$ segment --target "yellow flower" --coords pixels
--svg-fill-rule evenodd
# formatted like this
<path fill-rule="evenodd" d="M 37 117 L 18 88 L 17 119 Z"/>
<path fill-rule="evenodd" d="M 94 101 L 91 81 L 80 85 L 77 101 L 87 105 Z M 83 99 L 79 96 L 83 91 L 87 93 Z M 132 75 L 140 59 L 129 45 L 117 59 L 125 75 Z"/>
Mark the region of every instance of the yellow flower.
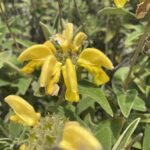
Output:
<path fill-rule="evenodd" d="M 53 54 L 53 49 L 54 49 L 53 45 L 47 44 L 51 42 L 46 42 L 43 44 L 39 44 L 32 46 L 31 47 L 26 49 L 18 58 L 19 61 L 22 62 L 27 61 L 31 61 L 28 64 L 23 67 L 21 71 L 22 71 L 22 73 L 26 74 L 31 73 L 37 68 L 41 67 L 43 64 L 46 57 L 52 54 Z"/>
<path fill-rule="evenodd" d="M 115 5 L 119 8 L 125 7 L 123 6 L 126 4 L 127 0 L 114 0 Z"/>
<path fill-rule="evenodd" d="M 78 51 L 78 50 L 81 46 L 83 42 L 87 39 L 87 35 L 85 33 L 81 32 L 77 33 L 77 34 L 73 39 L 74 34 L 73 33 L 73 24 L 71 23 L 67 23 L 65 29 L 62 33 L 63 34 L 57 34 L 51 38 L 53 39 L 53 40 L 57 42 L 60 46 L 62 50 L 64 53 L 69 51 L 74 52 Z"/>
<path fill-rule="evenodd" d="M 57 61 L 56 57 L 54 55 L 50 55 L 45 61 L 45 62 L 42 68 L 40 79 L 40 83 L 41 87 L 45 87 L 46 89 L 46 93 L 50 95 L 54 95 L 54 93 L 57 89 L 57 82 L 58 82 L 60 77 L 61 65 L 62 65 L 61 63 Z"/>
<path fill-rule="evenodd" d="M 94 78 L 94 82 L 98 85 L 104 84 L 105 83 L 109 81 L 109 77 L 107 75 L 103 70 L 101 67 L 104 67 L 108 69 L 113 69 L 113 66 L 111 62 L 105 54 L 99 50 L 94 48 L 87 48 L 83 50 L 79 56 L 78 61 L 77 60 L 78 65 L 83 67 L 89 71 L 89 72 L 93 74 Z M 92 55 L 92 59 L 91 57 Z"/>
<path fill-rule="evenodd" d="M 63 136 L 61 141 L 59 145 L 59 147 L 63 149 L 64 150 L 102 150 L 102 146 L 101 145 L 98 141 L 92 134 L 91 132 L 86 129 L 82 127 L 76 122 L 67 122 L 65 126 L 63 132 Z"/>
<path fill-rule="evenodd" d="M 78 52 L 78 51 L 81 47 L 83 43 L 87 38 L 87 36 L 85 33 L 81 32 L 77 33 L 74 37 L 73 27 L 73 23 L 67 23 L 65 28 L 62 34 L 57 34 L 53 36 L 49 40 L 42 44 L 38 44 L 26 49 L 19 57 L 18 60 L 22 62 L 26 61 L 30 61 L 22 70 L 23 73 L 29 73 L 33 72 L 36 68 L 42 67 L 40 78 L 40 86 L 45 88 L 45 90 L 46 94 L 51 95 L 57 95 L 59 90 L 58 82 L 59 82 L 61 74 L 62 73 L 66 87 L 65 99 L 72 102 L 78 102 L 79 100 L 78 88 L 76 71 L 77 65 L 82 67 L 86 69 L 92 74 L 94 78 L 94 82 L 98 85 L 99 85 L 103 84 L 109 81 L 109 78 L 102 68 L 103 67 L 108 68 L 106 69 L 111 69 L 114 67 L 109 59 L 104 53 L 97 49 L 93 48 L 89 48 L 83 49 L 83 50 L 79 56 L 77 56 Z"/>
<path fill-rule="evenodd" d="M 40 114 L 35 112 L 34 108 L 27 102 L 22 98 L 18 96 L 12 95 L 10 95 L 5 98 L 5 102 L 8 103 L 9 106 L 14 110 L 15 114 L 10 117 L 10 120 L 15 122 L 18 123 L 29 126 L 33 126 L 36 125 L 40 117 Z"/>
<path fill-rule="evenodd" d="M 66 94 L 65 96 L 66 100 L 70 101 L 73 100 L 76 102 L 79 101 L 78 87 L 77 82 L 76 72 L 75 67 L 72 63 L 70 59 L 68 59 L 70 58 L 66 59 L 66 64 L 62 67 L 62 71 L 64 79 L 65 84 L 67 89 L 66 90 Z"/>

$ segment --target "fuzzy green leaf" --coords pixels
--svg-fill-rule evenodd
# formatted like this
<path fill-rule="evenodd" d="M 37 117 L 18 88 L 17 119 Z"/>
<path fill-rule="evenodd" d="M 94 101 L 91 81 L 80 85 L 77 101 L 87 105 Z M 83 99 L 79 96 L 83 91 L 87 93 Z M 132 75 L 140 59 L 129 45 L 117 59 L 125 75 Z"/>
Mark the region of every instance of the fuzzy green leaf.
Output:
<path fill-rule="evenodd" d="M 115 81 L 118 80 L 116 81 L 124 82 L 127 76 L 129 71 L 129 67 L 122 67 L 120 68 L 115 72 L 114 77 L 113 77 Z"/>
<path fill-rule="evenodd" d="M 150 141 L 149 143 L 150 135 L 150 125 L 148 123 L 145 128 L 145 133 L 144 131 L 145 135 L 144 133 L 143 147 L 143 150 L 150 150 Z"/>
<path fill-rule="evenodd" d="M 32 78 L 20 78 L 18 81 L 18 83 L 13 85 L 13 86 L 18 88 L 18 92 L 16 93 L 23 95 L 25 94 L 29 87 L 32 80 Z"/>
<path fill-rule="evenodd" d="M 2 86 L 6 86 L 10 84 L 10 82 L 0 79 L 0 88 Z"/>
<path fill-rule="evenodd" d="M 113 147 L 112 150 L 119 150 L 124 149 L 129 141 L 130 138 L 136 128 L 140 121 L 140 118 L 138 118 L 136 119 L 130 123 L 130 125 L 126 128 L 117 141 Z"/>
<path fill-rule="evenodd" d="M 93 105 L 94 103 L 93 99 L 92 99 L 89 97 L 83 97 L 80 101 L 77 106 L 77 113 L 80 114 L 87 109 Z"/>
<path fill-rule="evenodd" d="M 104 149 L 109 150 L 111 150 L 112 140 L 111 136 L 111 132 L 110 128 L 106 127 L 105 127 L 100 130 L 99 131 L 97 134 L 97 137 L 101 143 Z"/>
<path fill-rule="evenodd" d="M 144 112 L 147 110 L 145 103 L 145 101 L 141 99 L 141 98 L 137 96 L 135 99 L 135 101 L 133 105 L 132 109 L 139 111 Z"/>
<path fill-rule="evenodd" d="M 48 40 L 50 38 L 51 34 L 47 25 L 41 22 L 40 21 L 40 25 L 42 29 L 45 39 Z"/>
<path fill-rule="evenodd" d="M 113 116 L 113 112 L 111 108 L 105 95 L 104 91 L 103 91 L 99 88 L 95 86 L 93 86 L 93 84 L 88 83 L 90 82 L 83 82 L 85 83 L 81 82 L 83 83 L 79 85 L 79 93 L 85 96 L 89 97 L 99 104 L 100 104 L 101 107 L 111 116 Z"/>
<path fill-rule="evenodd" d="M 135 90 L 130 90 L 126 92 L 123 92 L 117 93 L 117 100 L 122 113 L 125 117 L 128 117 L 130 114 L 132 108 L 135 102 L 135 100 L 137 96 L 137 91 Z"/>
<path fill-rule="evenodd" d="M 128 9 L 120 8 L 107 7 L 103 9 L 98 12 L 100 16 L 101 15 L 122 15 L 120 16 L 128 15 L 132 17 L 135 17 L 135 15 L 127 10 Z"/>
<path fill-rule="evenodd" d="M 0 68 L 3 67 L 4 63 L 9 60 L 12 55 L 12 52 L 10 51 L 3 51 L 5 52 L 1 52 L 0 55 Z"/>

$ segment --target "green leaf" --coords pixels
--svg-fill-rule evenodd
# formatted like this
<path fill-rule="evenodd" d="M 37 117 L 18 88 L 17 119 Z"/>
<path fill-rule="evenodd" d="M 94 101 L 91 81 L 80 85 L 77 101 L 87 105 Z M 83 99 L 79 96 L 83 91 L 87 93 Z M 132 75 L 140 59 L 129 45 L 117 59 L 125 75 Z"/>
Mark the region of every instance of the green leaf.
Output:
<path fill-rule="evenodd" d="M 149 99 L 150 99 L 150 85 L 147 85 L 146 88 L 146 98 Z"/>
<path fill-rule="evenodd" d="M 3 51 L 5 52 L 1 52 L 0 55 L 0 68 L 2 68 L 4 64 L 4 62 L 8 61 L 12 55 L 12 52 L 10 51 Z"/>
<path fill-rule="evenodd" d="M 135 100 L 137 96 L 137 91 L 135 90 L 130 90 L 126 92 L 123 92 L 117 93 L 117 100 L 122 113 L 125 117 L 128 117 L 133 106 L 135 102 Z"/>
<path fill-rule="evenodd" d="M 116 35 L 116 31 L 111 30 L 107 30 L 106 35 L 105 42 L 110 42 L 114 37 Z"/>
<path fill-rule="evenodd" d="M 105 7 L 105 8 L 101 10 L 98 12 L 100 16 L 101 15 L 120 15 L 121 16 L 128 15 L 132 17 L 135 17 L 135 15 L 127 10 L 123 8 L 117 8 L 109 7 Z"/>
<path fill-rule="evenodd" d="M 142 146 L 140 142 L 136 142 L 133 146 L 133 148 L 137 148 L 135 149 L 139 150 L 137 149 L 142 150 Z"/>
<path fill-rule="evenodd" d="M 137 96 L 135 99 L 135 101 L 133 105 L 132 109 L 139 111 L 144 112 L 147 110 L 144 100 L 143 100 L 139 97 Z"/>
<path fill-rule="evenodd" d="M 83 97 L 80 101 L 77 106 L 77 114 L 79 115 L 80 114 L 87 109 L 92 106 L 94 106 L 92 105 L 96 102 L 94 101 L 92 101 L 94 100 L 89 97 Z"/>
<path fill-rule="evenodd" d="M 41 22 L 40 21 L 40 25 L 42 29 L 45 39 L 48 40 L 50 38 L 51 34 L 49 29 L 47 25 Z"/>
<path fill-rule="evenodd" d="M 17 138 L 21 133 L 23 129 L 23 126 L 22 125 L 11 122 L 9 124 L 9 136 L 12 138 Z"/>
<path fill-rule="evenodd" d="M 29 47 L 36 44 L 35 42 L 27 41 L 29 40 L 16 39 L 17 43 L 18 43 L 25 47 Z"/>
<path fill-rule="evenodd" d="M 118 69 L 115 73 L 113 78 L 115 78 L 113 79 L 119 81 L 124 82 L 127 76 L 129 71 L 129 67 L 122 67 Z"/>
<path fill-rule="evenodd" d="M 33 81 L 32 83 L 33 95 L 38 97 L 42 97 L 43 96 L 40 91 L 40 86 L 39 82 Z"/>
<path fill-rule="evenodd" d="M 99 140 L 105 150 L 111 150 L 112 140 L 111 136 L 111 132 L 110 128 L 106 127 L 102 128 L 100 131 L 99 129 L 99 133 L 98 131 L 96 136 Z"/>
<path fill-rule="evenodd" d="M 1 26 L 0 24 L 0 41 L 1 43 L 4 36 L 5 36 L 5 32 L 8 30 L 6 26 L 2 24 Z"/>
<path fill-rule="evenodd" d="M 102 141 L 104 149 L 106 149 L 106 147 L 110 149 L 111 146 L 112 148 L 112 145 L 116 142 L 119 137 L 119 136 L 124 124 L 124 118 L 118 118 L 116 119 L 102 121 L 98 124 L 96 128 L 94 128 L 94 132 L 96 136 L 99 140 L 100 141 L 102 140 L 103 142 L 103 135 L 101 131 L 105 128 L 108 128 L 111 132 L 111 136 L 109 137 L 108 138 L 110 142 L 108 145 L 108 142 L 106 146 L 105 144 L 105 140 L 103 143 Z"/>
<path fill-rule="evenodd" d="M 136 119 L 130 123 L 130 125 L 126 128 L 117 141 L 113 147 L 112 150 L 120 150 L 124 149 L 129 141 L 130 138 L 136 128 L 140 121 L 140 118 L 138 118 Z"/>
<path fill-rule="evenodd" d="M 95 134 L 93 135 L 95 135 L 98 140 L 99 140 L 102 145 L 104 149 L 111 150 L 112 142 L 112 134 L 111 125 L 111 121 L 109 120 L 104 120 L 106 121 L 101 121 L 94 130 L 93 134 L 94 132 Z"/>
<path fill-rule="evenodd" d="M 128 34 L 127 37 L 128 37 L 125 41 L 125 46 L 127 47 L 132 46 L 133 42 L 139 39 L 137 38 L 142 35 L 143 32 L 142 31 L 140 32 L 135 31 L 135 32 Z"/>
<path fill-rule="evenodd" d="M 93 98 L 93 101 L 98 103 L 110 116 L 113 116 L 113 112 L 111 108 L 105 95 L 104 91 L 103 91 L 99 88 L 88 82 L 84 82 L 84 84 L 82 81 L 82 84 L 79 84 L 79 93 L 83 95 L 91 98 L 92 100 Z"/>
<path fill-rule="evenodd" d="M 134 82 L 142 93 L 145 94 L 147 85 L 144 80 L 140 79 L 141 78 L 136 78 L 134 81 Z"/>
<path fill-rule="evenodd" d="M 113 143 L 115 143 L 119 137 L 121 131 L 123 127 L 125 120 L 122 116 L 122 118 L 120 117 L 121 118 L 116 118 L 111 120 L 110 129 L 111 127 L 113 139 Z"/>
<path fill-rule="evenodd" d="M 18 87 L 18 91 L 17 94 L 19 94 L 24 95 L 28 89 L 32 80 L 32 78 L 20 78 L 18 81 L 18 83 L 13 85 L 14 87 Z"/>
<path fill-rule="evenodd" d="M 143 145 L 143 150 L 150 150 L 150 143 L 149 138 L 150 140 L 150 126 L 148 123 L 145 128 L 144 136 Z"/>
<path fill-rule="evenodd" d="M 84 117 L 84 121 L 89 127 L 93 127 L 97 125 L 93 122 L 93 118 L 90 113 L 91 112 L 87 113 Z"/>
<path fill-rule="evenodd" d="M 145 27 L 143 24 L 136 25 L 136 26 L 132 24 L 125 23 L 124 25 L 123 23 L 123 28 L 126 30 L 123 31 L 124 33 L 128 38 L 125 39 L 125 43 L 124 43 L 126 48 L 128 48 L 133 45 L 134 45 L 134 44 L 139 38 L 138 37 L 142 35 L 144 31 Z M 132 32 L 129 31 L 133 30 L 132 31 Z M 128 31 L 130 32 L 127 32 Z"/>
<path fill-rule="evenodd" d="M 2 80 L 1 78 L 0 81 L 0 87 L 9 85 L 10 83 L 10 82 Z"/>

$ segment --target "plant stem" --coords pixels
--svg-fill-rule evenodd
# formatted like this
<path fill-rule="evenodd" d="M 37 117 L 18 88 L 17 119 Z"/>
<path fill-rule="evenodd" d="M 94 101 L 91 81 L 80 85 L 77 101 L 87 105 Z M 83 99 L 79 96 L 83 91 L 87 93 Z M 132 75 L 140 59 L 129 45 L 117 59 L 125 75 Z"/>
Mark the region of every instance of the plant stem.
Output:
<path fill-rule="evenodd" d="M 77 4 L 76 0 L 74 0 L 74 2 L 75 8 L 77 13 L 82 26 L 84 33 L 85 31 L 85 27 L 80 14 L 79 9 L 77 5 Z"/>
<path fill-rule="evenodd" d="M 58 4 L 59 16 L 60 29 L 62 32 L 63 28 L 62 17 L 62 9 L 63 5 L 62 7 L 63 1 L 62 0 L 58 0 Z"/>
<path fill-rule="evenodd" d="M 147 56 L 146 60 L 141 66 L 138 72 L 133 74 L 136 76 L 133 77 L 131 81 L 133 81 L 138 77 L 140 77 L 140 74 L 143 73 L 143 72 L 145 68 L 145 66 L 147 66 L 150 61 L 150 58 L 148 57 Z"/>
<path fill-rule="evenodd" d="M 18 43 L 16 42 L 16 38 L 10 27 L 11 28 L 8 22 L 8 19 L 2 8 L 3 9 L 0 3 L 0 11 L 1 11 L 0 15 L 1 15 L 1 18 L 3 18 L 6 25 L 8 29 L 9 32 L 10 32 L 10 34 L 12 36 L 14 43 L 18 51 L 19 50 L 19 46 Z M 0 1 L 1 2 L 1 1 Z M 5 6 L 5 5 L 4 6 Z M 6 7 L 5 8 L 6 8 Z"/>
<path fill-rule="evenodd" d="M 130 82 L 132 81 L 131 76 L 131 72 L 132 74 L 133 68 L 134 66 L 137 61 L 139 55 L 144 45 L 146 37 L 147 37 L 148 33 L 150 30 L 150 21 L 148 22 L 143 35 L 141 37 L 138 44 L 137 49 L 136 47 L 135 52 L 131 61 L 131 63 L 129 71 L 126 79 L 123 85 L 124 89 L 127 90 Z"/>

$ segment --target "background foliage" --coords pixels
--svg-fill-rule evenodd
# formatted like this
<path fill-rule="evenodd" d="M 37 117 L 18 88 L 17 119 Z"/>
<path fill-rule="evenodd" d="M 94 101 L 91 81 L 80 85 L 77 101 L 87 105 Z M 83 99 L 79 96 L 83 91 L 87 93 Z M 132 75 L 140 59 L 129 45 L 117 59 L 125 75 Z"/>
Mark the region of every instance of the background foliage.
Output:
<path fill-rule="evenodd" d="M 20 95 L 26 99 L 38 110 L 44 115 L 56 113 L 70 120 L 77 120 L 84 126 L 90 128 L 106 150 L 137 149 L 150 150 L 149 138 L 150 134 L 150 86 L 150 71 L 149 50 L 146 46 L 149 34 L 149 31 L 145 29 L 149 18 L 141 20 L 137 20 L 135 16 L 136 7 L 139 1 L 135 0 L 129 1 L 124 9 L 117 9 L 112 0 L 65 0 L 61 1 L 57 0 L 20 0 L 1 0 L 0 3 L 0 64 L 0 119 L 0 149 L 12 149 L 18 146 L 20 142 L 27 135 L 20 136 L 24 129 L 20 126 L 9 122 L 8 117 L 11 112 L 3 100 L 7 95 L 12 94 Z M 36 43 L 41 43 L 45 41 L 48 36 L 61 31 L 65 22 L 73 22 L 77 31 L 83 30 L 88 35 L 88 39 L 85 44 L 89 47 L 95 47 L 107 54 L 112 61 L 115 67 L 113 71 L 107 72 L 112 80 L 104 86 L 98 87 L 90 83 L 90 77 L 83 73 L 85 80 L 79 83 L 79 91 L 81 95 L 80 103 L 72 104 L 62 100 L 62 102 L 56 95 L 55 97 L 45 96 L 39 86 L 38 79 L 39 73 L 38 71 L 31 75 L 23 76 L 18 69 L 22 66 L 17 60 L 17 56 L 26 48 Z M 136 63 L 132 66 L 131 60 L 139 45 L 141 47 Z M 132 72 L 128 83 L 126 80 L 130 67 L 132 67 Z M 140 45 L 139 44 L 141 37 L 144 37 L 144 42 Z M 142 36 L 146 32 L 145 37 Z"/>

